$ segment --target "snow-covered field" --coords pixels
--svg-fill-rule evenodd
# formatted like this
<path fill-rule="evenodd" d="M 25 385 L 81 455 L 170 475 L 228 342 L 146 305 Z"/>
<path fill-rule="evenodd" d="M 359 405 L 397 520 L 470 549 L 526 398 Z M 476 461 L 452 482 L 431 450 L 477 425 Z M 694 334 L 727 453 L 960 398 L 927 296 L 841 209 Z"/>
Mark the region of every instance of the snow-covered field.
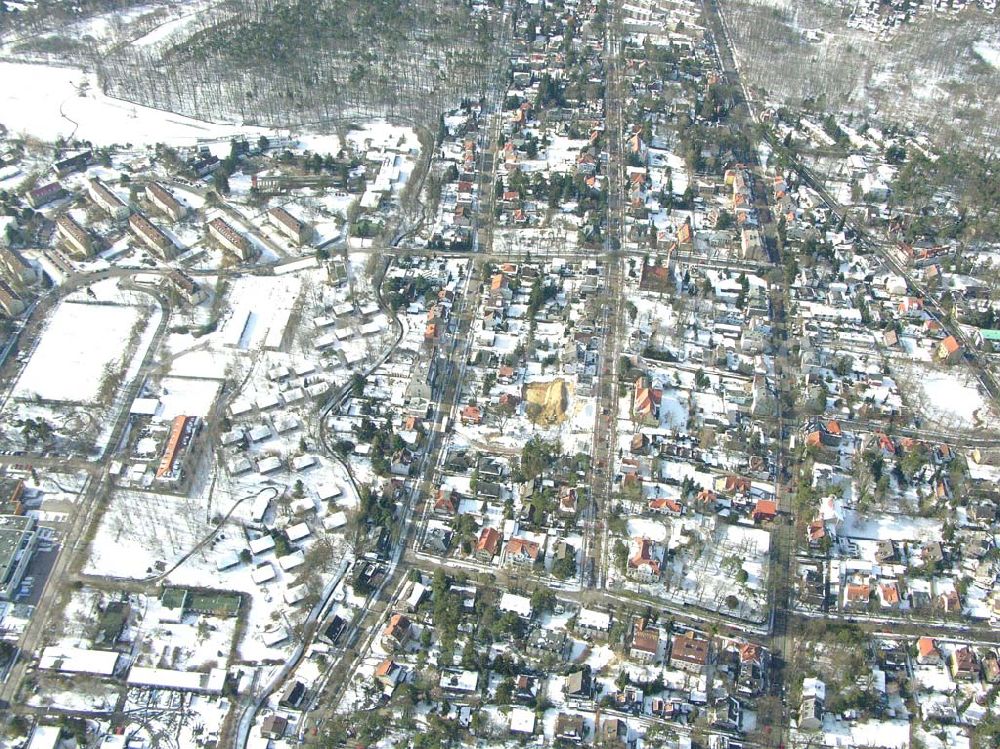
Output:
<path fill-rule="evenodd" d="M 123 352 L 123 342 L 127 342 L 140 322 L 142 310 L 138 307 L 64 302 L 57 309 L 15 387 L 14 396 L 20 398 L 39 397 L 46 400 L 89 402 L 97 398 L 106 376 L 119 374 L 128 352 Z"/>
<path fill-rule="evenodd" d="M 896 515 L 874 515 L 862 518 L 853 510 L 845 510 L 843 526 L 839 532 L 842 536 L 862 539 L 908 541 L 929 541 L 941 538 L 942 525 L 939 520 Z"/>
<path fill-rule="evenodd" d="M 146 47 L 155 45 L 181 35 L 184 30 L 196 19 L 199 14 L 197 10 L 167 21 L 135 40 L 131 44 L 140 47 Z"/>
<path fill-rule="evenodd" d="M 238 134 L 254 139 L 269 132 L 262 128 L 210 123 L 108 97 L 102 93 L 94 75 L 72 67 L 54 67 L 39 64 L 0 62 L 0 108 L 4 125 L 13 133 L 24 132 L 41 139 L 53 141 L 61 137 L 89 140 L 97 146 L 115 144 L 151 145 L 160 142 L 178 145 L 193 145 L 200 139 L 225 138 Z"/>

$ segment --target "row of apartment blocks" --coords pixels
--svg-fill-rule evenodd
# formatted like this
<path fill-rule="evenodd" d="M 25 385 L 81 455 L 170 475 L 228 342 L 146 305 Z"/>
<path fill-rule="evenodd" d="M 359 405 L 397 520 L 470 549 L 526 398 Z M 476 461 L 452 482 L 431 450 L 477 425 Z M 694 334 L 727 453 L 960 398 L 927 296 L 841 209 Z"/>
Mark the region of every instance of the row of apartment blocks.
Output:
<path fill-rule="evenodd" d="M 311 236 L 312 231 L 310 226 L 296 218 L 283 208 L 276 207 L 269 210 L 268 217 L 271 223 L 282 233 L 294 241 L 301 245 L 307 242 Z"/>
<path fill-rule="evenodd" d="M 91 200 L 117 220 L 125 219 L 131 212 L 130 207 L 98 179 L 91 179 L 88 190 Z M 187 208 L 174 197 L 172 193 L 157 182 L 149 182 L 145 188 L 145 195 L 151 204 L 174 221 L 179 221 L 187 214 Z"/>
<path fill-rule="evenodd" d="M 208 223 L 209 234 L 225 248 L 231 251 L 244 261 L 251 259 L 253 252 L 252 246 L 247 239 L 222 218 L 216 218 Z"/>
<path fill-rule="evenodd" d="M 147 184 L 145 191 L 146 196 L 150 203 L 165 214 L 174 221 L 179 221 L 186 215 L 187 211 L 186 207 L 175 198 L 170 192 L 157 182 L 151 182 Z"/>
<path fill-rule="evenodd" d="M 95 204 L 109 213 L 116 219 L 123 219 L 131 212 L 127 204 L 98 179 L 91 179 L 88 186 L 88 195 Z M 165 188 L 157 182 L 149 182 L 145 188 L 145 194 L 150 203 L 174 221 L 180 221 L 187 213 L 187 207 L 179 201 Z M 59 181 L 53 181 L 29 191 L 26 197 L 29 206 L 36 209 L 69 195 Z"/>
<path fill-rule="evenodd" d="M 64 214 L 56 219 L 57 236 L 72 253 L 83 258 L 90 258 L 93 253 L 94 243 L 92 235 L 74 219 L 68 214 Z"/>
<path fill-rule="evenodd" d="M 131 214 L 131 208 L 123 201 L 102 182 L 96 178 L 91 178 L 88 184 L 88 194 L 93 203 L 103 210 L 113 219 L 117 221 L 123 220 Z"/>
<path fill-rule="evenodd" d="M 0 310 L 8 316 L 13 317 L 23 312 L 26 306 L 20 295 L 20 290 L 34 283 L 37 277 L 36 272 L 17 251 L 0 245 Z"/>
<path fill-rule="evenodd" d="M 143 214 L 136 212 L 129 217 L 129 226 L 133 234 L 152 251 L 163 259 L 168 261 L 174 259 L 177 254 L 177 247 L 167 235 L 147 219 Z"/>
<path fill-rule="evenodd" d="M 4 280 L 0 280 L 0 310 L 9 317 L 14 317 L 22 313 L 25 309 L 25 305 L 19 294 Z"/>

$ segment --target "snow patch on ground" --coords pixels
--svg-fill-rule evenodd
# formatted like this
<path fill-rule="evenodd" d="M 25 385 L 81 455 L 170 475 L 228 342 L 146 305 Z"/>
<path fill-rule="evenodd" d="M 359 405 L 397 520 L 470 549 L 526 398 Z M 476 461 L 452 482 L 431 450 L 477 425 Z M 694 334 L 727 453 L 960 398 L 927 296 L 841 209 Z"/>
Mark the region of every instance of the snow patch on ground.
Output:
<path fill-rule="evenodd" d="M 984 41 L 980 41 L 973 45 L 974 52 L 986 62 L 995 68 L 1000 69 L 1000 48 L 992 45 Z"/>

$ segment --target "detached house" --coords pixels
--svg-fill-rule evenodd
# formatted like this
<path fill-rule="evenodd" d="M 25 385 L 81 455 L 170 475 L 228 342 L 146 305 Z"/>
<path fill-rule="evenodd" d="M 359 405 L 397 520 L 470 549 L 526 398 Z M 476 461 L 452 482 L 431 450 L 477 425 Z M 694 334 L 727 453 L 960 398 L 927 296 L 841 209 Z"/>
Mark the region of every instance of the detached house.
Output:
<path fill-rule="evenodd" d="M 412 624 L 408 618 L 400 614 L 393 614 L 382 635 L 382 644 L 385 649 L 391 651 L 403 649 L 408 643 L 412 635 Z"/>
<path fill-rule="evenodd" d="M 867 607 L 871 594 L 871 588 L 868 584 L 862 583 L 848 583 L 844 588 L 843 607 L 848 610 L 855 610 Z"/>
<path fill-rule="evenodd" d="M 979 675 L 979 661 L 973 650 L 967 646 L 955 648 L 949 659 L 949 669 L 953 678 L 957 681 L 971 681 L 977 679 Z"/>
<path fill-rule="evenodd" d="M 931 637 L 923 636 L 918 639 L 917 644 L 917 655 L 916 660 L 919 665 L 938 665 L 941 661 L 941 655 L 935 640 Z"/>
<path fill-rule="evenodd" d="M 648 506 L 650 511 L 677 517 L 683 514 L 683 506 L 677 500 L 666 498 L 660 498 L 649 501 Z"/>
<path fill-rule="evenodd" d="M 375 672 L 375 678 L 390 694 L 402 680 L 405 674 L 405 669 L 390 658 L 387 658 L 380 663 Z"/>
<path fill-rule="evenodd" d="M 639 537 L 632 540 L 632 552 L 628 558 L 626 574 L 629 578 L 644 582 L 654 582 L 659 579 L 661 560 L 652 539 Z"/>
<path fill-rule="evenodd" d="M 769 661 L 769 654 L 761 646 L 751 643 L 742 643 L 738 648 L 738 670 L 736 682 L 738 692 L 745 696 L 756 697 L 764 692 L 767 676 Z"/>
<path fill-rule="evenodd" d="M 773 521 L 777 516 L 777 503 L 773 500 L 767 500 L 761 499 L 756 502 L 752 515 L 752 519 L 757 522 Z"/>
<path fill-rule="evenodd" d="M 509 302 L 512 297 L 512 292 L 509 286 L 509 280 L 505 274 L 501 273 L 497 273 L 492 276 L 490 280 L 489 294 L 491 298 L 499 298 Z"/>
<path fill-rule="evenodd" d="M 460 418 L 463 425 L 479 425 L 482 421 L 482 413 L 480 407 L 471 404 L 464 406 L 460 413 Z"/>
<path fill-rule="evenodd" d="M 571 673 L 565 677 L 563 688 L 565 696 L 569 699 L 589 699 L 592 692 L 591 676 L 589 667 Z"/>
<path fill-rule="evenodd" d="M 447 516 L 454 516 L 457 512 L 457 503 L 451 488 L 447 487 L 442 487 L 437 492 L 433 509 L 435 513 Z"/>
<path fill-rule="evenodd" d="M 528 566 L 533 565 L 541 560 L 541 549 L 539 543 L 521 538 L 513 537 L 507 542 L 505 558 L 507 562 L 516 566 Z"/>
<path fill-rule="evenodd" d="M 733 475 L 719 476 L 715 481 L 714 489 L 718 492 L 733 495 L 749 495 L 751 488 L 751 480 L 747 478 Z"/>
<path fill-rule="evenodd" d="M 577 511 L 578 504 L 577 492 L 575 488 L 564 486 L 559 490 L 558 507 L 560 513 L 571 515 Z"/>
<path fill-rule="evenodd" d="M 961 350 L 961 346 L 954 337 L 950 335 L 940 341 L 935 352 L 935 357 L 939 362 L 951 363 L 959 358 Z"/>
<path fill-rule="evenodd" d="M 499 550 L 502 538 L 500 532 L 493 528 L 485 527 L 481 529 L 474 552 L 477 559 L 484 562 L 489 562 L 495 557 Z"/>
<path fill-rule="evenodd" d="M 633 404 L 633 416 L 640 420 L 657 419 L 659 415 L 659 409 L 662 398 L 662 390 L 651 387 L 647 378 L 643 376 L 638 378 L 635 383 L 635 390 Z"/>
<path fill-rule="evenodd" d="M 878 587 L 878 595 L 880 603 L 883 608 L 895 609 L 899 608 L 901 599 L 898 585 L 895 581 L 881 582 Z"/>
<path fill-rule="evenodd" d="M 639 619 L 635 625 L 630 652 L 632 658 L 643 663 L 651 663 L 655 661 L 658 655 L 660 634 L 659 629 L 647 626 L 645 619 Z"/>
<path fill-rule="evenodd" d="M 681 635 L 674 636 L 671 644 L 670 665 L 692 673 L 698 674 L 703 673 L 708 663 L 709 655 L 709 642 L 695 636 L 692 631 Z"/>
<path fill-rule="evenodd" d="M 559 713 L 556 720 L 555 727 L 555 736 L 557 740 L 574 743 L 581 743 L 586 736 L 587 732 L 586 725 L 582 716 Z"/>

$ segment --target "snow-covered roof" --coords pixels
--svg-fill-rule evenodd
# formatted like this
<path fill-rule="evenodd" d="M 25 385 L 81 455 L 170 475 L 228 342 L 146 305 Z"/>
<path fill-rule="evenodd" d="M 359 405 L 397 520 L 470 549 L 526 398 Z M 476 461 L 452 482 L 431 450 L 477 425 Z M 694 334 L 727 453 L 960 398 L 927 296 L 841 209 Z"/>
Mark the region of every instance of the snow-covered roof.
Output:
<path fill-rule="evenodd" d="M 268 456 L 258 461 L 258 471 L 263 474 L 278 470 L 281 466 L 281 460 L 274 456 Z"/>
<path fill-rule="evenodd" d="M 611 619 L 610 614 L 585 608 L 581 608 L 577 618 L 577 625 L 585 628 L 606 631 L 610 629 L 610 625 Z"/>
<path fill-rule="evenodd" d="M 500 600 L 499 607 L 501 611 L 516 613 L 520 618 L 529 619 L 532 613 L 532 609 L 530 599 L 526 597 L 510 593 L 505 592 Z"/>
<path fill-rule="evenodd" d="M 282 570 L 287 571 L 294 569 L 302 565 L 306 559 L 303 551 L 299 550 L 284 556 L 281 556 L 277 558 L 278 563 Z"/>
<path fill-rule="evenodd" d="M 181 671 L 170 669 L 143 667 L 133 666 L 130 670 L 127 681 L 130 686 L 151 687 L 187 691 L 193 691 L 211 694 L 220 694 L 225 683 L 226 673 L 224 669 L 212 669 L 207 673 L 192 671 Z"/>
<path fill-rule="evenodd" d="M 307 594 L 307 587 L 303 584 L 288 587 L 283 594 L 283 598 L 286 604 L 293 605 L 304 599 Z"/>
<path fill-rule="evenodd" d="M 329 530 L 334 530 L 347 524 L 347 519 L 346 515 L 343 511 L 339 511 L 328 516 L 323 522 L 324 529 Z"/>
<path fill-rule="evenodd" d="M 315 464 L 316 460 L 315 456 L 307 455 L 301 455 L 303 456 L 298 456 L 292 459 L 292 468 L 297 471 L 302 470 Z"/>
<path fill-rule="evenodd" d="M 55 749 L 59 745 L 61 734 L 61 728 L 58 726 L 44 726 L 36 725 L 31 735 L 31 740 L 26 749 Z"/>
<path fill-rule="evenodd" d="M 155 398 L 136 398 L 133 402 L 130 411 L 130 415 L 138 415 L 155 416 L 159 404 L 159 400 Z"/>
<path fill-rule="evenodd" d="M 223 571 L 239 564 L 240 560 L 239 553 L 232 551 L 221 556 L 216 563 L 216 567 L 217 571 Z"/>
<path fill-rule="evenodd" d="M 303 497 L 292 502 L 290 510 L 295 514 L 302 514 L 315 510 L 315 506 L 312 500 L 307 497 Z"/>
<path fill-rule="evenodd" d="M 324 482 L 316 485 L 316 493 L 319 499 L 324 501 L 330 499 L 340 496 L 342 492 L 341 487 L 335 483 L 331 482 Z"/>
<path fill-rule="evenodd" d="M 808 677 L 803 680 L 802 693 L 802 698 L 813 697 L 825 701 L 825 683 L 819 679 Z"/>
<path fill-rule="evenodd" d="M 535 721 L 535 714 L 533 710 L 523 707 L 515 707 L 511 710 L 510 717 L 510 730 L 514 732 L 530 734 L 534 733 Z"/>
<path fill-rule="evenodd" d="M 256 554 L 260 554 L 272 549 L 275 547 L 275 539 L 270 535 L 265 535 L 250 541 L 249 546 L 251 553 Z"/>
<path fill-rule="evenodd" d="M 52 646 L 43 649 L 39 663 L 39 668 L 69 673 L 84 673 L 107 676 L 112 675 L 118 662 L 120 655 L 117 651 L 106 651 L 72 647 Z"/>
<path fill-rule="evenodd" d="M 250 431 L 249 434 L 251 440 L 256 442 L 266 439 L 272 435 L 271 428 L 264 424 L 253 427 Z"/>
<path fill-rule="evenodd" d="M 282 627 L 275 630 L 262 633 L 261 637 L 262 643 L 269 647 L 272 647 L 282 642 L 288 638 L 288 630 Z"/>
<path fill-rule="evenodd" d="M 254 569 L 250 576 L 255 584 L 262 584 L 274 579 L 276 574 L 272 564 L 268 562 L 261 565 Z"/>

